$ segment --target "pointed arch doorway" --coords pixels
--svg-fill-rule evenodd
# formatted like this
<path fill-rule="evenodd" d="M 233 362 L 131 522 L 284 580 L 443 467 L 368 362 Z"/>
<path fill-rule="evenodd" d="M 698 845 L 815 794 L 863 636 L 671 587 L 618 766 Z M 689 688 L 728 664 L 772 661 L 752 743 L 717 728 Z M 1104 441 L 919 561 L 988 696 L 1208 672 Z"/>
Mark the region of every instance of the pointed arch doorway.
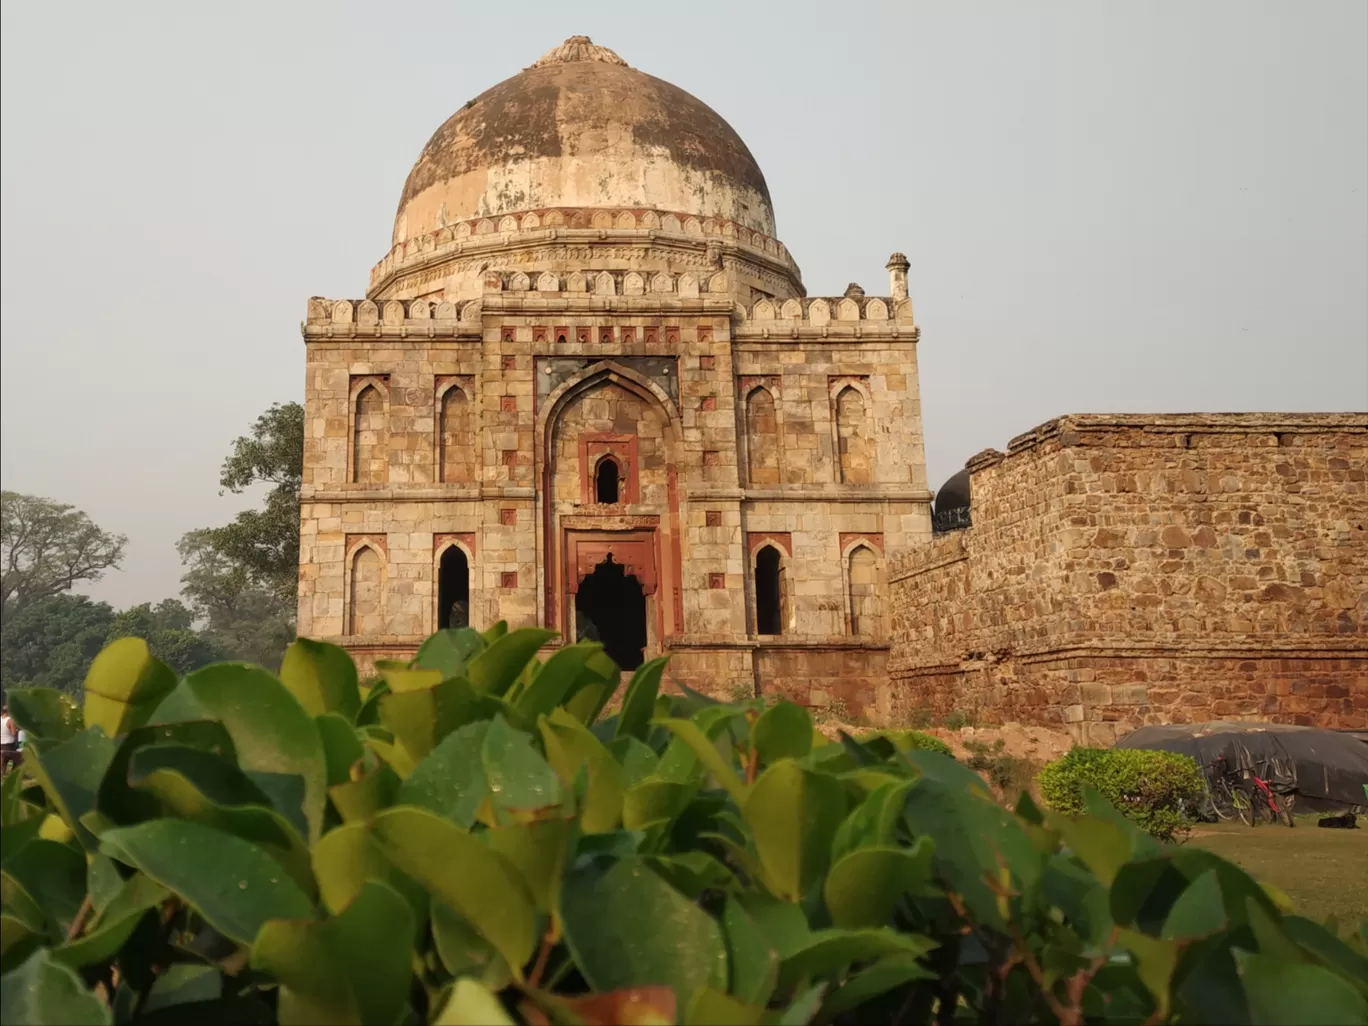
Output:
<path fill-rule="evenodd" d="M 574 598 L 575 640 L 594 640 L 602 643 L 606 654 L 623 670 L 634 670 L 644 662 L 648 638 L 646 600 L 640 581 L 609 553 L 591 572 L 580 580 Z"/>
<path fill-rule="evenodd" d="M 662 628 L 658 588 L 658 533 L 654 530 L 602 531 L 570 531 L 565 534 L 566 570 L 565 635 L 576 640 L 590 640 L 602 642 L 606 652 L 623 671 L 635 670 L 658 649 Z"/>

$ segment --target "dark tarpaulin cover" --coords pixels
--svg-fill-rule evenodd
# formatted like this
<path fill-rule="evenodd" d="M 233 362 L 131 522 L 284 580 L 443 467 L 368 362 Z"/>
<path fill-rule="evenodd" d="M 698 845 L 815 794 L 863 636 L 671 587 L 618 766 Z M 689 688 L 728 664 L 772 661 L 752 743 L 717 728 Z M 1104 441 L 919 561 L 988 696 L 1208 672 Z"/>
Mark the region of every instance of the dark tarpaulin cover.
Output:
<path fill-rule="evenodd" d="M 1119 748 L 1164 750 L 1189 755 L 1207 770 L 1222 756 L 1231 770 L 1251 770 L 1278 789 L 1293 789 L 1306 797 L 1353 806 L 1368 806 L 1368 744 L 1348 733 L 1311 727 L 1266 723 L 1216 721 L 1196 724 L 1148 726 L 1140 728 L 1116 743 Z"/>

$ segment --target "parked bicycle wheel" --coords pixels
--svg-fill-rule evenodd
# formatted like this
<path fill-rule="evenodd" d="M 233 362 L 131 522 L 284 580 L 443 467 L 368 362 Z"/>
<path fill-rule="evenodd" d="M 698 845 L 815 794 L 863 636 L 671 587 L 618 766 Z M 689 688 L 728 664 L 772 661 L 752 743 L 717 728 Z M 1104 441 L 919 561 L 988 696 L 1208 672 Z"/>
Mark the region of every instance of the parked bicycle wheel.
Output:
<path fill-rule="evenodd" d="M 1228 779 L 1222 778 L 1217 780 L 1211 789 L 1211 806 L 1213 811 L 1219 819 L 1228 821 L 1234 818 L 1236 814 L 1234 791 Z"/>
<path fill-rule="evenodd" d="M 1230 785 L 1230 790 L 1232 805 L 1236 817 L 1244 824 L 1252 827 L 1258 824 L 1258 813 L 1248 793 L 1241 787 L 1237 785 Z"/>
<path fill-rule="evenodd" d="M 1296 792 L 1288 792 L 1277 795 L 1276 799 L 1279 809 L 1279 813 L 1286 826 L 1290 828 L 1295 827 L 1294 811 L 1296 796 Z"/>

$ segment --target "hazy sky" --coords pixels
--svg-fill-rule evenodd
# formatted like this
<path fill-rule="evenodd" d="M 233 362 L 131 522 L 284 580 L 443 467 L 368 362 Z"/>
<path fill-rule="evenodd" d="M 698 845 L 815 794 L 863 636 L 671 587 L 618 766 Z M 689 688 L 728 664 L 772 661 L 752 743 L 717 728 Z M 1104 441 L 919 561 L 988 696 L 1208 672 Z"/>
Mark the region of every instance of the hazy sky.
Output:
<path fill-rule="evenodd" d="M 242 501 L 218 495 L 217 471 L 230 443 L 273 401 L 302 398 L 304 351 L 298 328 L 308 296 L 361 297 L 372 265 L 385 253 L 404 177 L 430 134 L 456 108 L 573 34 L 588 34 L 639 68 L 689 90 L 721 113 L 747 142 L 770 182 L 781 237 L 798 260 L 811 295 L 839 294 L 850 280 L 885 294 L 888 253 L 906 252 L 920 336 L 920 370 L 930 478 L 935 487 L 975 452 L 1067 411 L 1368 410 L 1368 5 L 1361 0 L 970 3 L 721 3 L 211 2 L 5 0 L 0 17 L 3 277 L 0 466 L 4 487 L 71 502 L 131 540 L 125 567 L 93 591 L 118 605 L 176 594 L 180 569 L 173 544 L 185 530 L 227 521 Z"/>

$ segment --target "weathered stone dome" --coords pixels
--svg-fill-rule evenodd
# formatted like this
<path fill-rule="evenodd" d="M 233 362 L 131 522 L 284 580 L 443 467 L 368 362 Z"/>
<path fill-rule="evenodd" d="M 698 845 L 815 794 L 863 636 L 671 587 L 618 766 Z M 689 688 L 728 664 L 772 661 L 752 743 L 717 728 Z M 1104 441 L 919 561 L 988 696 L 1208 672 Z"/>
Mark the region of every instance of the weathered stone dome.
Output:
<path fill-rule="evenodd" d="M 970 471 L 962 469 L 949 478 L 935 494 L 934 511 L 935 515 L 948 514 L 951 510 L 970 509 L 971 485 Z"/>
<path fill-rule="evenodd" d="M 450 117 L 430 139 L 407 178 L 395 221 L 394 242 L 399 243 L 463 219 L 564 207 L 644 209 L 728 220 L 773 237 L 774 219 L 767 184 L 749 149 L 725 120 L 700 100 L 671 84 L 632 68 L 613 52 L 577 35 L 545 55 L 529 68 L 482 93 Z"/>

